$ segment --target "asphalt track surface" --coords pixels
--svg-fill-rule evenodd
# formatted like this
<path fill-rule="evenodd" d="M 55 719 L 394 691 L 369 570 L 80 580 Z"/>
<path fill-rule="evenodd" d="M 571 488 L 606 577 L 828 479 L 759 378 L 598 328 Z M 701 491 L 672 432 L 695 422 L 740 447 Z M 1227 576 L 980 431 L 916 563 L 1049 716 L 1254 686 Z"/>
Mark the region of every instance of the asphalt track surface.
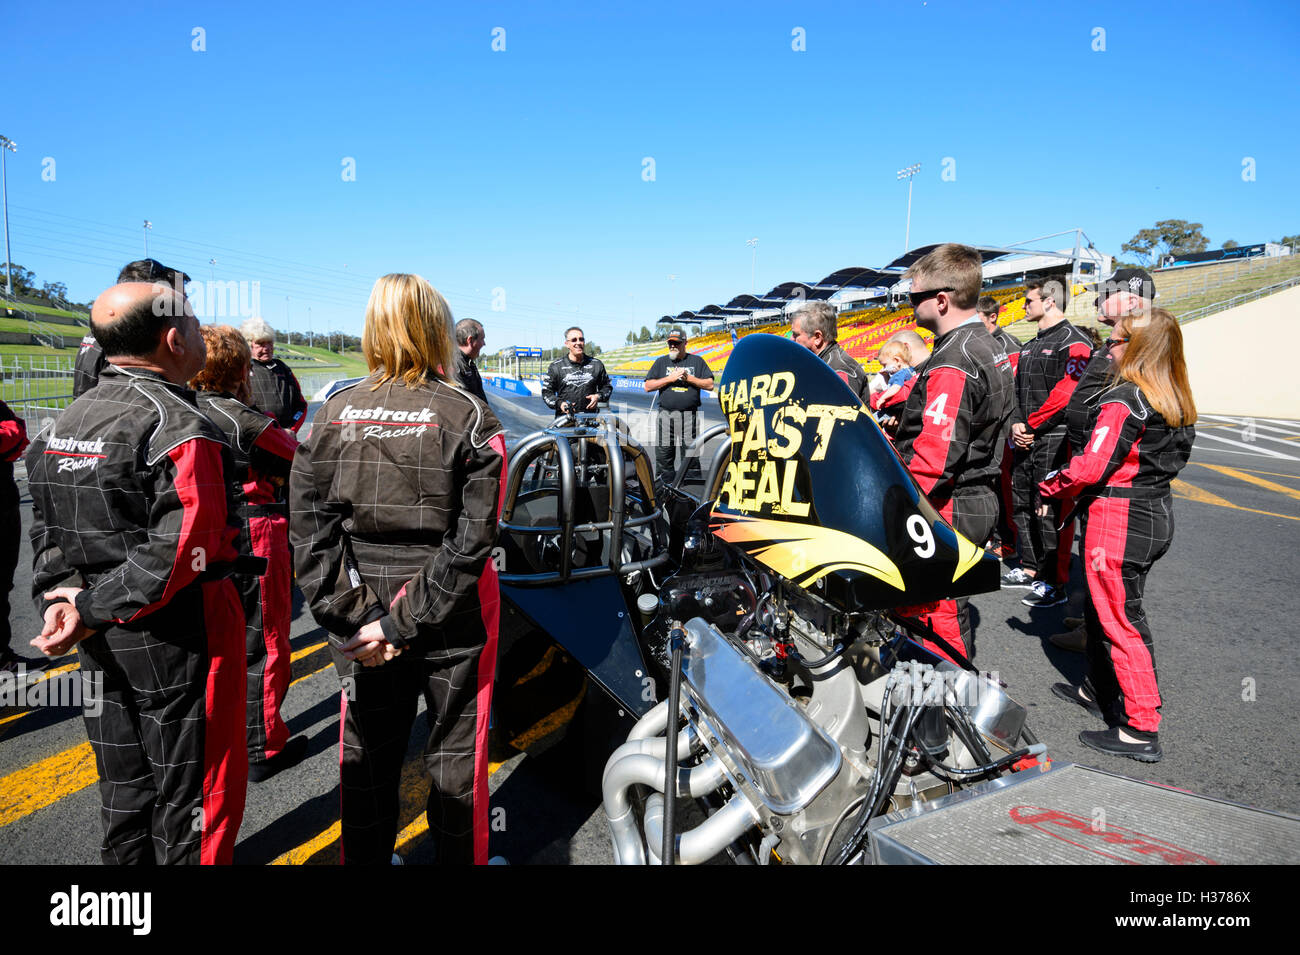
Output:
<path fill-rule="evenodd" d="M 1077 741 L 1079 730 L 1100 727 L 1085 712 L 1050 695 L 1051 683 L 1083 676 L 1083 656 L 1058 650 L 1046 641 L 1067 613 L 1079 613 L 1081 591 L 1077 573 L 1070 607 L 1034 612 L 1019 603 L 1026 590 L 1006 590 L 973 598 L 978 615 L 978 665 L 1001 674 L 1055 760 L 1077 762 L 1264 809 L 1300 814 L 1295 757 L 1300 690 L 1295 599 L 1300 590 L 1300 422 L 1203 416 L 1191 462 L 1175 487 L 1175 536 L 1171 550 L 1148 577 L 1145 605 L 1152 627 L 1164 705 L 1161 732 L 1165 761 L 1151 765 L 1096 754 Z M 516 863 L 608 863 L 612 858 L 599 800 L 580 783 L 588 771 L 565 729 L 583 698 L 582 675 L 561 653 L 538 646 L 500 672 L 496 699 L 513 713 L 510 726 L 495 730 L 492 770 L 492 851 Z M 97 864 L 100 827 L 95 769 L 77 707 L 47 705 L 0 707 L 0 864 Z M 293 680 L 284 711 L 292 732 L 310 739 L 306 761 L 263 784 L 251 786 L 235 861 L 246 864 L 332 864 L 338 861 L 338 684 L 324 647 L 325 636 L 294 596 Z M 423 717 L 416 721 L 401 786 L 402 813 L 398 852 L 414 865 L 433 861 L 421 813 L 427 785 L 418 756 L 424 731 Z M 13 598 L 14 647 L 35 671 L 47 665 L 25 642 L 40 629 L 30 602 L 30 552 L 24 543 Z M 512 443 L 551 420 L 540 398 L 507 398 L 494 391 L 491 398 Z M 632 416 L 649 410 L 648 396 L 615 392 L 613 404 Z M 75 655 L 51 663 L 44 684 L 59 687 Z M 30 502 L 22 480 L 24 532 L 30 523 Z M 715 403 L 705 402 L 704 422 L 720 421 Z"/>

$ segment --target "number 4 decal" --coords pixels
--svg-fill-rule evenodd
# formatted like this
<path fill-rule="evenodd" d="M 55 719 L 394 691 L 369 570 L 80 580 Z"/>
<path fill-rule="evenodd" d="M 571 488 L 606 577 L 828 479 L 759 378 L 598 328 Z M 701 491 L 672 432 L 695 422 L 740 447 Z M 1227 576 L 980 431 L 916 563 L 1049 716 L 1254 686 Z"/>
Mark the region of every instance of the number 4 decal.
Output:
<path fill-rule="evenodd" d="M 945 408 L 948 395 L 944 393 L 937 396 L 929 405 L 925 410 L 924 415 L 931 418 L 936 425 L 943 425 L 948 419 L 945 413 Z"/>
<path fill-rule="evenodd" d="M 1093 454 L 1098 452 L 1106 437 L 1109 431 L 1109 426 L 1102 426 L 1095 431 L 1095 435 L 1091 450 Z"/>

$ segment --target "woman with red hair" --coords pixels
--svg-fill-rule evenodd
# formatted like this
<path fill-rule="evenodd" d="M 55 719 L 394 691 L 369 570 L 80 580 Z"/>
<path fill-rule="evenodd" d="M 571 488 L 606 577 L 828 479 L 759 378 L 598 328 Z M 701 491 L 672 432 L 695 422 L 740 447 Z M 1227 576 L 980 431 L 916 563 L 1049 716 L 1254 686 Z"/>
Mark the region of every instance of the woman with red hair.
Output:
<path fill-rule="evenodd" d="M 1173 529 L 1171 482 L 1188 460 L 1195 435 L 1196 412 L 1187 375 L 1180 330 L 1173 314 L 1158 308 L 1145 315 L 1125 316 L 1113 336 L 1116 383 L 1103 395 L 1094 427 L 1083 451 L 1038 486 L 1042 497 L 1077 498 L 1088 514 L 1083 550 L 1088 596 L 1085 612 L 1090 677 L 1080 686 L 1055 684 L 1053 694 L 1084 707 L 1108 723 L 1107 730 L 1080 732 L 1080 742 L 1101 752 L 1154 763 L 1164 756 L 1157 735 L 1162 701 L 1157 683 L 1151 634 L 1142 604 L 1146 575 L 1171 544 Z"/>
<path fill-rule="evenodd" d="M 298 441 L 271 418 L 251 408 L 250 349 L 242 335 L 229 325 L 201 327 L 206 347 L 206 366 L 189 384 L 197 391 L 200 410 L 226 434 L 235 462 L 235 479 L 242 488 L 242 511 L 254 556 L 268 559 L 263 575 L 235 577 L 246 616 L 247 702 L 247 741 L 250 764 L 249 781 L 259 782 L 300 761 L 306 750 L 306 737 L 291 738 L 280 712 L 290 683 L 291 559 L 288 543 L 287 510 L 276 494 L 287 482 Z"/>

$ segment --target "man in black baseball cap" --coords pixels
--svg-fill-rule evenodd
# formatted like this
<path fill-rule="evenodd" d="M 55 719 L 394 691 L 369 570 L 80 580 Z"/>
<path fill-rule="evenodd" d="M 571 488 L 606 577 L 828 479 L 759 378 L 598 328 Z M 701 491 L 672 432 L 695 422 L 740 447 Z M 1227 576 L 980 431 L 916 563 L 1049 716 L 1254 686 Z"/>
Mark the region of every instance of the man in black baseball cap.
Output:
<path fill-rule="evenodd" d="M 1136 298 L 1146 300 L 1146 306 L 1142 311 L 1148 309 L 1155 296 L 1155 282 L 1146 270 L 1135 267 L 1125 267 L 1117 270 L 1107 279 L 1094 285 L 1098 295 L 1094 300 L 1094 305 L 1099 311 L 1099 316 L 1104 323 L 1113 327 L 1120 316 L 1138 310 L 1133 303 Z M 1113 298 L 1117 300 L 1111 304 L 1113 314 L 1108 320 L 1106 311 L 1101 307 Z"/>
<path fill-rule="evenodd" d="M 698 434 L 698 411 L 701 401 L 700 392 L 713 390 L 714 374 L 702 357 L 686 352 L 687 335 L 682 327 L 671 327 L 667 337 L 668 354 L 657 358 L 647 373 L 643 388 L 649 393 L 658 392 L 656 415 L 656 470 L 659 482 L 670 483 L 674 480 L 677 454 L 680 448 L 688 475 L 698 474 L 698 461 L 686 461 L 685 450 Z"/>

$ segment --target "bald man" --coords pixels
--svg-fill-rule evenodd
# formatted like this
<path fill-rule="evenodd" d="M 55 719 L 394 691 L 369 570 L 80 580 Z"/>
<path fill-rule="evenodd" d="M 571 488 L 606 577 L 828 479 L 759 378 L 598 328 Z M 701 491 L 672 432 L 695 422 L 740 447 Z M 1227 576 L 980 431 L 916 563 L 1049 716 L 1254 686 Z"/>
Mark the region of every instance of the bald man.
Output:
<path fill-rule="evenodd" d="M 33 596 L 45 627 L 31 645 L 54 658 L 78 645 L 84 684 L 83 715 L 100 777 L 103 833 L 101 856 L 105 864 L 229 863 L 243 812 L 248 769 L 244 733 L 244 617 L 230 573 L 256 568 L 238 549 L 239 529 L 226 475 L 233 465 L 223 435 L 198 409 L 184 382 L 204 367 L 205 347 L 198 323 L 184 296 L 165 284 L 127 283 L 112 287 L 96 299 L 91 328 L 108 361 L 95 388 L 78 398 L 34 439 L 26 459 L 33 505 Z"/>

